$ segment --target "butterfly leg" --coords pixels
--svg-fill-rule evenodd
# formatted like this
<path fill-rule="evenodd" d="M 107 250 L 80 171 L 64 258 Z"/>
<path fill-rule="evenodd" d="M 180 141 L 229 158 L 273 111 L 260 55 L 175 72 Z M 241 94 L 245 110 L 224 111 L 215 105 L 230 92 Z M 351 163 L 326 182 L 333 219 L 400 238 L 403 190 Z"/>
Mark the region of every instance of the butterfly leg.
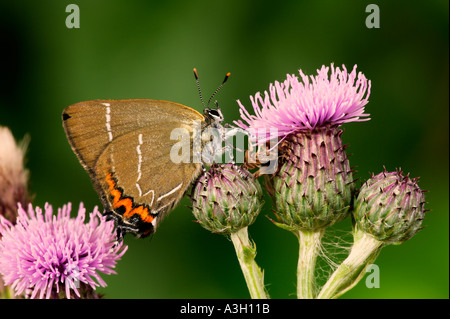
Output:
<path fill-rule="evenodd" d="M 208 176 L 206 168 L 203 164 L 202 166 L 202 172 L 201 176 L 204 176 L 203 186 L 203 190 L 205 191 L 207 190 L 208 180 Z"/>
<path fill-rule="evenodd" d="M 113 213 L 112 211 L 104 211 L 102 215 L 106 217 L 106 221 L 110 221 L 112 220 L 116 222 L 117 222 L 117 218 L 116 217 Z"/>
<path fill-rule="evenodd" d="M 115 246 L 122 242 L 123 240 L 123 238 L 125 234 L 123 231 L 121 226 L 117 226 L 116 231 L 116 243 L 113 245 Z"/>
<path fill-rule="evenodd" d="M 237 136 L 238 133 L 242 133 L 244 135 L 248 135 L 248 132 L 240 128 L 233 127 L 228 124 L 229 123 L 224 123 L 226 124 L 222 127 L 222 138 L 225 142 L 225 146 L 223 147 L 223 151 L 230 160 L 226 162 L 235 164 L 234 151 L 235 150 L 238 152 L 243 153 L 246 151 L 245 150 L 238 147 L 231 142 L 227 141 L 230 137 L 233 138 L 233 136 Z M 238 137 L 236 137 L 236 141 L 238 141 Z"/>

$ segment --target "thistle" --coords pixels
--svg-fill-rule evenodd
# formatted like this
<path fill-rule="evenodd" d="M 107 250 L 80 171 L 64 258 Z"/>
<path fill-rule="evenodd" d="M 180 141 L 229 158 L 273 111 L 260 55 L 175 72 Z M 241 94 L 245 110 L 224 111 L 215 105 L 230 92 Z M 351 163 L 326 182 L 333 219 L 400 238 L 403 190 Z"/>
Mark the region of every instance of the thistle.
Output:
<path fill-rule="evenodd" d="M 30 136 L 26 136 L 21 142 L 17 144 L 10 130 L 6 127 L 0 126 L 0 216 L 5 218 L 12 223 L 15 223 L 17 216 L 17 203 L 27 206 L 32 199 L 28 192 L 28 180 L 29 172 L 24 166 L 25 155 Z M 0 298 L 6 294 L 9 298 L 15 297 L 9 286 L 5 286 L 0 276 Z"/>
<path fill-rule="evenodd" d="M 277 225 L 293 232 L 298 236 L 300 243 L 297 292 L 298 298 L 314 298 L 314 268 L 322 236 L 326 228 L 343 219 L 348 215 L 352 200 L 354 189 L 352 172 L 341 138 L 342 131 L 340 125 L 347 122 L 368 120 L 364 108 L 370 94 L 370 83 L 362 73 L 356 73 L 356 65 L 349 74 L 344 65 L 342 70 L 331 65 L 331 74 L 329 75 L 330 68 L 323 66 L 316 76 L 307 76 L 300 70 L 301 81 L 294 75 L 288 75 L 286 80 L 282 83 L 277 82 L 269 87 L 269 93 L 264 91 L 264 99 L 259 92 L 251 100 L 256 115 L 250 115 L 240 102 L 242 120 L 234 123 L 241 128 L 254 133 L 253 141 L 257 144 L 266 143 L 269 139 L 279 139 L 279 169 L 271 178 L 265 179 L 270 181 L 269 187 L 274 198 Z M 277 135 L 268 133 L 272 127 L 276 128 Z"/>
<path fill-rule="evenodd" d="M 6 127 L 0 127 L 0 215 L 14 223 L 17 216 L 17 204 L 18 202 L 25 206 L 32 201 L 28 193 L 28 178 L 29 172 L 23 165 L 29 137 L 23 139 L 20 143 L 16 144 L 13 136 L 10 130 Z"/>
<path fill-rule="evenodd" d="M 248 228 L 256 219 L 263 205 L 261 186 L 251 173 L 245 169 L 234 164 L 213 164 L 209 170 L 202 175 L 194 185 L 191 197 L 193 205 L 193 213 L 200 225 L 211 232 L 230 236 L 232 241 L 251 296 L 258 299 L 269 298 L 264 287 L 263 273 L 255 261 L 256 247 L 254 243 L 250 242 L 248 235 Z"/>
<path fill-rule="evenodd" d="M 286 138 L 280 152 L 287 155 L 283 160 L 280 168 L 273 178 L 273 186 L 277 220 L 291 230 L 320 231 L 347 217 L 354 192 L 354 186 L 351 168 L 340 137 L 343 131 L 336 127 L 325 127 L 308 131 L 293 133 Z"/>
<path fill-rule="evenodd" d="M 245 169 L 232 164 L 223 164 L 225 165 L 214 164 L 206 173 L 199 178 L 194 187 L 192 198 L 193 206 L 193 213 L 200 225 L 211 232 L 227 235 L 238 231 L 243 228 L 251 225 L 256 219 L 263 205 L 262 197 L 263 193 L 259 182 L 253 178 L 252 174 Z"/>
<path fill-rule="evenodd" d="M 321 290 L 317 298 L 337 298 L 357 284 L 364 274 L 366 266 L 374 262 L 383 247 L 390 244 L 398 245 L 414 236 L 420 229 L 426 211 L 424 207 L 425 203 L 424 193 L 417 184 L 418 178 L 412 179 L 408 175 L 404 177 L 401 171 L 389 172 L 384 171 L 365 182 L 362 186 L 355 202 L 355 208 L 353 215 L 355 224 L 354 231 L 354 242 L 350 254 L 336 270 Z"/>
<path fill-rule="evenodd" d="M 128 248 L 124 244 L 116 242 L 116 235 L 113 222 L 107 221 L 96 208 L 89 216 L 89 221 L 85 224 L 86 211 L 81 203 L 76 219 L 70 217 L 71 203 L 60 209 L 54 216 L 52 207 L 46 204 L 44 213 L 39 207 L 33 208 L 30 203 L 27 212 L 19 204 L 17 221 L 15 225 L 0 216 L 0 273 L 3 277 L 5 284 L 10 285 L 16 295 L 26 294 L 29 298 L 49 299 L 69 298 L 74 295 L 78 298 L 96 298 L 100 296 L 93 291 L 99 286 L 106 287 L 105 283 L 98 273 L 113 274 L 115 265 Z"/>
<path fill-rule="evenodd" d="M 378 240 L 388 244 L 400 244 L 414 236 L 420 230 L 425 211 L 424 207 L 425 203 L 424 193 L 417 184 L 418 178 L 412 179 L 408 175 L 404 177 L 402 171 L 388 172 L 384 171 L 365 182 L 361 188 L 355 203 L 354 218 L 359 229 L 371 235 Z"/>

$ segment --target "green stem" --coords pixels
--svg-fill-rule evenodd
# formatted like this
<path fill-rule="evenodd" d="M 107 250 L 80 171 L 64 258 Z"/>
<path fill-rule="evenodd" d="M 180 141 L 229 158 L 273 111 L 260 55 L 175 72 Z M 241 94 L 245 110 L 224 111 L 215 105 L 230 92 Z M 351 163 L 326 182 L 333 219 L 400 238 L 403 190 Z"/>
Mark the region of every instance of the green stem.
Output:
<path fill-rule="evenodd" d="M 16 298 L 14 293 L 9 285 L 7 286 L 0 287 L 1 291 L 0 292 L 0 299 L 14 299 Z M 4 284 L 2 283 L 0 283 L 0 284 Z"/>
<path fill-rule="evenodd" d="M 299 255 L 297 271 L 297 299 L 314 299 L 315 275 L 315 267 L 318 254 L 320 249 L 320 245 L 324 230 L 314 231 L 305 231 L 301 230 L 298 232 L 299 246 Z"/>
<path fill-rule="evenodd" d="M 250 241 L 248 237 L 248 228 L 245 227 L 234 233 L 231 233 L 231 239 L 234 245 L 237 256 L 249 291 L 252 299 L 268 299 L 269 297 L 264 288 L 264 284 L 263 273 L 255 261 L 256 251 L 256 247 Z"/>
<path fill-rule="evenodd" d="M 370 235 L 358 230 L 354 234 L 354 243 L 349 255 L 335 271 L 322 288 L 317 298 L 318 299 L 333 299 L 337 298 L 355 286 L 364 276 L 367 265 L 373 263 L 377 257 L 383 246 L 383 243 Z"/>

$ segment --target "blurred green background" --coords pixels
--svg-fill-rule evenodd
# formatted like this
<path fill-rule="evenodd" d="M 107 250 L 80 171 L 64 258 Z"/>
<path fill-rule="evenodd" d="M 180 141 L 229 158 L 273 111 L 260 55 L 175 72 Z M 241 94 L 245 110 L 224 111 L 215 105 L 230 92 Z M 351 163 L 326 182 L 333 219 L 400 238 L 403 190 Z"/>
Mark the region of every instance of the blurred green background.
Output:
<path fill-rule="evenodd" d="M 287 73 L 296 73 L 299 68 L 312 75 L 324 64 L 346 65 L 350 70 L 354 64 L 372 81 L 372 93 L 366 111 L 371 114 L 370 122 L 345 124 L 344 142 L 350 145 L 351 165 L 356 167 L 361 182 L 382 170 L 384 164 L 389 171 L 399 167 L 414 177 L 420 176 L 420 187 L 426 190 L 429 212 L 424 222 L 426 228 L 405 244 L 384 248 L 376 262 L 380 268 L 381 288 L 368 289 L 363 281 L 342 298 L 449 298 L 449 199 L 448 195 L 449 129 L 448 1 L 197 1 L 120 1 L 114 0 L 30 1 L 22 0 L 0 2 L 1 51 L 0 124 L 9 127 L 18 140 L 28 133 L 31 137 L 26 166 L 31 170 L 30 185 L 37 206 L 48 202 L 56 208 L 70 201 L 76 208 L 81 200 L 89 210 L 100 203 L 89 179 L 70 148 L 61 125 L 61 112 L 67 105 L 86 100 L 101 99 L 145 98 L 171 100 L 202 110 L 191 68 L 198 68 L 204 96 L 209 96 L 229 71 L 232 75 L 218 98 L 228 123 L 239 118 L 237 98 L 250 108 L 249 96 L 267 89 L 270 82 L 284 80 Z M 117 266 L 117 275 L 103 276 L 109 287 L 100 290 L 109 298 L 249 298 L 230 239 L 208 232 L 195 223 L 186 197 L 165 220 L 152 239 L 138 240 L 129 235 L 125 239 L 129 249 Z M 272 225 L 265 215 L 271 216 L 271 201 L 267 197 L 264 211 L 249 231 L 258 248 L 257 262 L 265 271 L 265 278 L 271 298 L 295 298 L 295 276 L 298 248 L 295 236 Z M 66 6 L 71 3 L 80 5 L 80 29 L 66 29 Z M 368 29 L 365 24 L 368 3 L 377 3 L 380 9 L 380 29 Z M 351 224 L 347 220 L 336 227 L 349 233 Z"/>

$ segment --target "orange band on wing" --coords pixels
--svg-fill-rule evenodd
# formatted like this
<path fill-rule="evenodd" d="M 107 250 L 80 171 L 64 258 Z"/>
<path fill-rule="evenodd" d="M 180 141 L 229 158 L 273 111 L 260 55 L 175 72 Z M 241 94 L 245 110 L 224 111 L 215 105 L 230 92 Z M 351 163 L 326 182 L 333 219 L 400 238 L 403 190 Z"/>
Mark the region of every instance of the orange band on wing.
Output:
<path fill-rule="evenodd" d="M 136 214 L 140 216 L 141 220 L 145 223 L 150 223 L 155 219 L 149 212 L 148 208 L 143 205 L 135 206 L 132 198 L 128 197 L 123 197 L 123 192 L 116 188 L 116 182 L 113 178 L 110 172 L 106 177 L 106 181 L 109 187 L 109 191 L 112 198 L 112 206 L 117 209 L 122 206 L 125 208 L 125 212 L 123 214 L 123 218 L 130 218 Z"/>

